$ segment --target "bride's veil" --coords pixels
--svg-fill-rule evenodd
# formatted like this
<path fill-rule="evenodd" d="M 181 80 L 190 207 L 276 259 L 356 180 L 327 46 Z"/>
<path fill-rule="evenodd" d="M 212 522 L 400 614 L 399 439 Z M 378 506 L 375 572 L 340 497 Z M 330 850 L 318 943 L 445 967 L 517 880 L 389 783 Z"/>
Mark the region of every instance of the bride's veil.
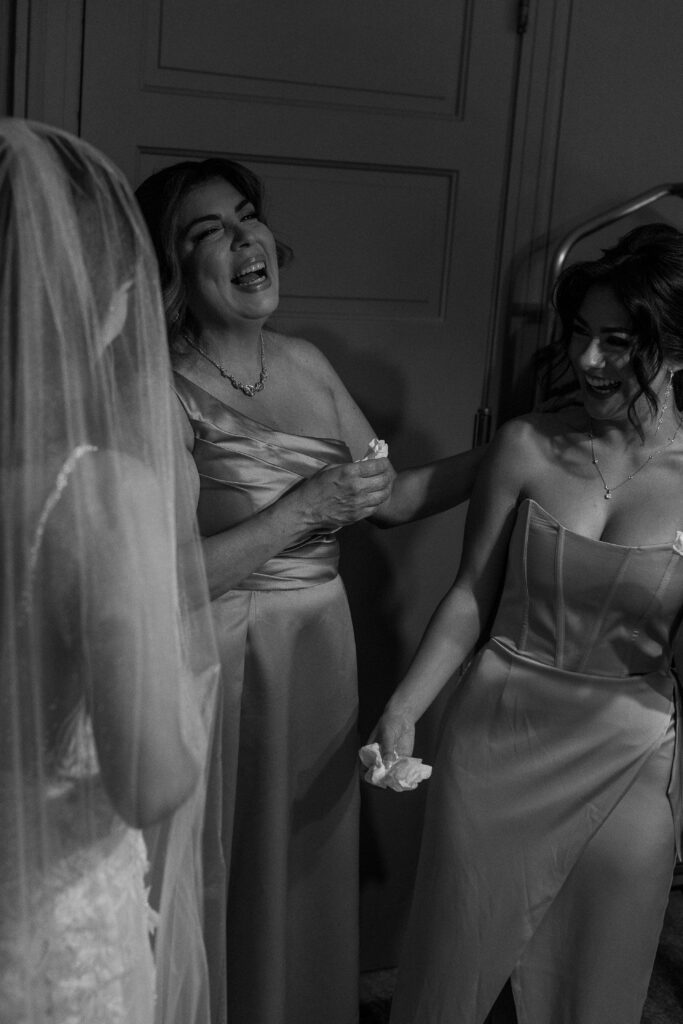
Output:
<path fill-rule="evenodd" d="M 143 826 L 152 863 L 147 879 L 159 921 L 151 932 L 157 966 L 156 1020 L 165 1024 L 209 1024 L 206 958 L 202 938 L 201 830 L 217 692 L 217 664 L 200 546 L 194 524 L 194 494 L 178 436 L 156 265 L 135 201 L 122 175 L 99 152 L 65 133 L 32 122 L 0 120 L 0 698 L 0 1018 L 4 1024 L 61 1022 L 83 998 L 82 1022 L 146 1024 L 150 1018 L 135 987 L 136 961 L 148 953 L 125 917 L 135 876 L 117 858 L 127 836 L 140 843 Z M 97 1016 L 98 999 L 111 999 L 112 1016 Z"/>

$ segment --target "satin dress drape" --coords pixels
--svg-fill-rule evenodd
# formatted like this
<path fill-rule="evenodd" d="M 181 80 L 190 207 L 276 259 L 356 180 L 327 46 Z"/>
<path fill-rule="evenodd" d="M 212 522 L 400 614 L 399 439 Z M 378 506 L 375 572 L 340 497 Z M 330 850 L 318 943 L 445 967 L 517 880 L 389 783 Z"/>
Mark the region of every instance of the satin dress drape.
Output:
<path fill-rule="evenodd" d="M 511 540 L 505 585 L 490 638 L 461 680 L 448 707 L 430 787 L 414 900 L 392 1012 L 391 1024 L 482 1024 L 507 978 L 511 978 L 519 1024 L 639 1024 L 667 900 L 680 828 L 680 756 L 675 752 L 676 694 L 670 667 L 672 633 L 683 607 L 683 535 L 657 546 L 627 547 L 586 538 L 567 530 L 532 499 L 521 503 Z"/>
<path fill-rule="evenodd" d="M 222 755 L 222 842 L 229 873 L 227 908 L 228 1021 L 237 1024 L 355 1024 L 358 1012 L 358 863 L 357 682 L 354 638 L 345 591 L 338 575 L 338 543 L 334 533 L 321 532 L 284 551 L 214 601 L 214 617 L 222 671 L 223 702 Z M 174 386 L 195 433 L 194 456 L 200 477 L 198 516 L 202 536 L 210 536 L 243 521 L 322 468 L 351 461 L 344 442 L 278 432 L 234 410 L 195 383 L 176 373 Z"/>

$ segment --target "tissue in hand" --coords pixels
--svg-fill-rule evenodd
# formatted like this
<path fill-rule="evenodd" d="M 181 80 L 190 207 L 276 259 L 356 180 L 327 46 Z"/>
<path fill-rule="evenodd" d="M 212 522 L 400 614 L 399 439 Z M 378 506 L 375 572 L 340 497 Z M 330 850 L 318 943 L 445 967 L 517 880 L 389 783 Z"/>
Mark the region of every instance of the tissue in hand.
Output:
<path fill-rule="evenodd" d="M 364 461 L 369 459 L 388 458 L 388 445 L 386 441 L 375 438 L 374 437 L 369 443 L 367 452 L 361 461 Z"/>
<path fill-rule="evenodd" d="M 382 759 L 379 743 L 373 743 L 363 746 L 359 752 L 359 757 L 362 763 L 367 769 L 363 776 L 366 782 L 381 788 L 390 788 L 397 792 L 402 792 L 415 789 L 420 782 L 430 777 L 432 773 L 432 767 L 422 763 L 422 759 L 408 756 L 395 755 Z"/>

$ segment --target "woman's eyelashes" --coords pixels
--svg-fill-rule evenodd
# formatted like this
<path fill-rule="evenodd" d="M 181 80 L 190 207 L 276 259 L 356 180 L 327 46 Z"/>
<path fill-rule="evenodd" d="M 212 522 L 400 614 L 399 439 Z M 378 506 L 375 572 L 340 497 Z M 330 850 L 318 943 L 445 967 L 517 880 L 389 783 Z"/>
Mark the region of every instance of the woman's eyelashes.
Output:
<path fill-rule="evenodd" d="M 218 217 L 217 219 L 201 229 L 192 236 L 192 241 L 195 245 L 200 243 L 206 239 L 219 236 L 225 231 L 225 225 Z M 239 214 L 239 223 L 254 221 L 258 220 L 255 209 L 247 209 Z"/>
<path fill-rule="evenodd" d="M 192 243 L 196 245 L 208 238 L 218 235 L 223 232 L 223 223 L 217 220 L 197 231 L 191 238 Z"/>
<path fill-rule="evenodd" d="M 604 339 L 604 343 L 616 349 L 625 351 L 631 348 L 634 339 L 629 335 L 612 334 L 606 336 Z"/>
<path fill-rule="evenodd" d="M 573 324 L 571 333 L 572 337 L 576 337 L 586 340 L 592 340 L 593 336 L 597 338 L 601 344 L 615 349 L 626 350 L 630 348 L 633 343 L 633 337 L 630 333 L 612 332 L 600 332 L 596 334 L 590 330 L 588 326 L 580 322 Z"/>

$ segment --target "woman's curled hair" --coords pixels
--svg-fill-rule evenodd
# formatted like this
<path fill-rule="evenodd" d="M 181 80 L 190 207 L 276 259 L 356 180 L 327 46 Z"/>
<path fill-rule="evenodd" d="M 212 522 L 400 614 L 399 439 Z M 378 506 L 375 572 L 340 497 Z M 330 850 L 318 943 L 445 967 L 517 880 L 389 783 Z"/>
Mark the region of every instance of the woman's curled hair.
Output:
<path fill-rule="evenodd" d="M 653 414 L 658 412 L 657 397 L 650 386 L 666 358 L 683 364 L 683 234 L 672 226 L 662 223 L 653 223 L 632 229 L 613 246 L 604 250 L 601 258 L 595 260 L 579 262 L 569 266 L 559 276 L 554 293 L 554 306 L 559 318 L 559 345 L 565 359 L 577 313 L 589 289 L 596 286 L 610 288 L 630 319 L 634 340 L 631 355 L 631 365 L 640 389 L 629 406 L 629 418 L 636 424 L 635 403 L 641 395 L 645 397 Z M 674 391 L 677 408 L 683 409 L 683 373 L 674 374 Z"/>
<path fill-rule="evenodd" d="M 181 205 L 191 191 L 215 179 L 222 179 L 232 186 L 253 205 L 258 219 L 265 224 L 265 192 L 263 182 L 252 170 L 236 162 L 223 157 L 213 157 L 200 161 L 184 161 L 165 168 L 148 177 L 138 188 L 135 194 L 147 225 L 156 253 L 159 266 L 164 308 L 171 348 L 180 348 L 183 334 L 188 328 L 187 294 L 178 247 L 178 225 Z M 276 238 L 275 242 L 279 267 L 285 266 L 292 258 L 292 250 Z"/>

